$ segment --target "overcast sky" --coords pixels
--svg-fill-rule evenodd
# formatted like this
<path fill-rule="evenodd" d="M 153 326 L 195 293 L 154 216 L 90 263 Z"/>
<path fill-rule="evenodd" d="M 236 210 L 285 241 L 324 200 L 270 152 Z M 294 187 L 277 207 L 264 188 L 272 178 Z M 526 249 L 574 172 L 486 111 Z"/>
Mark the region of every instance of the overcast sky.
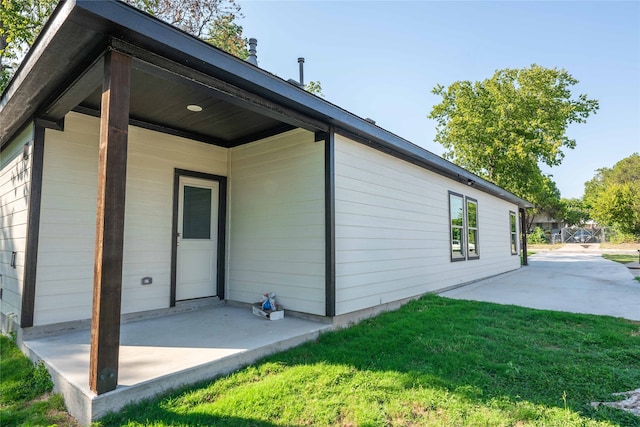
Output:
<path fill-rule="evenodd" d="M 298 78 L 298 56 L 305 57 L 305 80 L 320 81 L 327 100 L 359 116 L 372 118 L 382 127 L 440 156 L 443 148 L 434 141 L 436 123 L 426 118 L 432 107 L 441 100 L 430 92 L 436 84 L 448 85 L 459 80 L 476 81 L 491 77 L 496 69 L 526 67 L 534 63 L 549 68 L 564 68 L 580 83 L 572 88 L 575 95 L 585 94 L 600 101 L 600 110 L 585 123 L 570 127 L 568 134 L 578 142 L 575 150 L 565 150 L 566 157 L 561 167 L 542 170 L 552 174 L 563 197 L 582 197 L 585 181 L 593 178 L 595 169 L 613 166 L 616 162 L 640 150 L 640 2 L 471 2 L 271 1 L 239 0 L 245 18 L 241 19 L 245 36 L 258 38 L 258 65 L 284 78 Z"/>

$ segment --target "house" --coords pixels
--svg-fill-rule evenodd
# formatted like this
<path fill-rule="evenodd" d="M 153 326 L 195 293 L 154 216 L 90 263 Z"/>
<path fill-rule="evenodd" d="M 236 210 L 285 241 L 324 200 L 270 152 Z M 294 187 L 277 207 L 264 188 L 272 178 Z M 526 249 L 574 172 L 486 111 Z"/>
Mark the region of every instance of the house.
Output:
<path fill-rule="evenodd" d="M 520 268 L 520 213 L 530 203 L 393 134 L 251 64 L 234 57 L 119 1 L 75 1 L 61 2 L 0 99 L 0 233 L 1 316 L 4 331 L 17 330 L 18 338 L 34 330 L 53 330 L 90 324 L 92 333 L 89 382 L 96 395 L 116 388 L 120 315 L 166 311 L 180 302 L 213 299 L 250 304 L 266 291 L 274 291 L 287 311 L 334 321 L 373 312 L 390 304 Z"/>
<path fill-rule="evenodd" d="M 568 226 L 565 222 L 556 220 L 552 215 L 547 212 L 539 212 L 529 221 L 532 225 L 532 229 L 538 227 L 542 229 L 546 232 L 553 234 L 559 234 L 561 229 Z"/>

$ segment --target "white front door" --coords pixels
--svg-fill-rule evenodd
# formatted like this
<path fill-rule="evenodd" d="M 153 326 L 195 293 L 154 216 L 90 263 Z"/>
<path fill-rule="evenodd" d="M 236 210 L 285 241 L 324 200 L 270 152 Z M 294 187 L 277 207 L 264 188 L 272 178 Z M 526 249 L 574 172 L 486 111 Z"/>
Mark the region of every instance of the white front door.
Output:
<path fill-rule="evenodd" d="M 218 210 L 219 182 L 203 179 L 181 176 L 179 180 L 178 211 L 178 226 L 176 280 L 176 300 L 183 300 L 214 296 L 216 295 L 218 228 Z"/>

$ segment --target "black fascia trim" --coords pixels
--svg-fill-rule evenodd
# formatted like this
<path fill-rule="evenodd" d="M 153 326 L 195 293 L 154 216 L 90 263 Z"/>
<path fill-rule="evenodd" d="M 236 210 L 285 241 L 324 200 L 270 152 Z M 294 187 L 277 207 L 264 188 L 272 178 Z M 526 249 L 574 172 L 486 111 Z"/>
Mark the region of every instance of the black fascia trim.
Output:
<path fill-rule="evenodd" d="M 42 43 L 46 36 L 47 32 L 57 30 L 49 30 L 54 27 L 59 27 L 67 20 L 73 9 L 72 2 L 62 2 L 56 6 L 51 15 L 46 21 L 45 24 L 38 34 L 31 46 L 35 47 Z M 30 68 L 34 65 L 31 62 L 33 56 L 43 52 L 34 53 L 35 51 L 31 47 L 25 57 L 18 66 L 12 77 L 8 82 L 0 96 L 4 97 L 12 88 L 16 81 L 22 73 L 24 68 Z M 67 3 L 64 7 L 61 3 Z"/>
<path fill-rule="evenodd" d="M 324 178 L 325 182 L 325 302 L 326 304 L 325 313 L 327 317 L 334 317 L 336 314 L 336 275 L 335 226 L 335 139 L 333 130 L 330 130 L 325 137 L 324 155 L 325 167 L 325 174 Z"/>
<path fill-rule="evenodd" d="M 87 29 L 127 41 L 162 56 L 211 76 L 221 79 L 231 84 L 323 122 L 342 128 L 363 138 L 374 141 L 382 147 L 417 160 L 422 164 L 427 164 L 432 170 L 445 175 L 458 175 L 465 181 L 471 178 L 481 190 L 514 203 L 521 207 L 533 207 L 530 203 L 486 181 L 424 149 L 355 115 L 280 78 L 235 57 L 123 3 L 113 0 L 98 1 L 77 0 L 68 18 L 82 25 Z"/>
<path fill-rule="evenodd" d="M 476 240 L 476 253 L 479 254 L 480 229 L 479 224 L 479 204 L 477 199 L 465 195 L 465 205 L 464 207 L 465 211 L 465 215 L 466 223 L 465 221 L 466 237 L 467 241 L 469 232 L 468 227 L 468 206 L 467 202 L 470 201 L 474 202 L 476 205 L 476 214 L 477 218 L 476 219 L 477 223 L 476 228 L 477 233 Z M 468 240 L 466 250 L 467 260 L 476 260 L 480 259 L 480 255 L 472 256 L 469 255 L 469 244 Z"/>
<path fill-rule="evenodd" d="M 33 326 L 35 310 L 36 278 L 38 253 L 43 176 L 45 128 L 35 123 L 33 134 L 33 144 L 31 164 L 31 178 L 29 194 L 29 205 L 26 242 L 25 255 L 25 263 L 23 279 L 23 286 L 20 327 L 24 328 Z"/>
<path fill-rule="evenodd" d="M 317 120 L 294 109 L 270 100 L 253 91 L 244 89 L 227 81 L 175 61 L 121 40 L 111 39 L 111 48 L 122 52 L 134 57 L 133 68 L 181 84 L 189 84 L 200 90 L 207 90 L 211 96 L 248 110 L 268 117 L 283 122 L 312 131 L 321 130 L 326 130 L 330 127 L 325 122 Z"/>
<path fill-rule="evenodd" d="M 76 5 L 78 12 L 74 16 L 75 20 L 94 31 L 102 32 L 111 36 L 117 49 L 121 50 L 119 42 L 135 47 L 139 54 L 144 52 L 161 57 L 208 76 L 219 79 L 239 88 L 276 103 L 284 107 L 293 106 L 297 114 L 316 113 L 316 109 L 307 107 L 303 104 L 314 98 L 321 99 L 274 75 L 215 47 L 187 33 L 126 4 L 113 0 L 96 1 L 78 0 Z M 318 120 L 317 113 L 315 121 L 322 124 L 321 130 L 327 128 L 323 120 Z M 325 100 L 317 105 L 328 104 Z"/>
<path fill-rule="evenodd" d="M 60 2 L 50 17 L 2 94 L 0 104 L 0 115 L 4 116 L 4 120 L 0 120 L 0 149 L 8 143 L 8 136 L 14 134 L 16 129 L 20 127 L 33 116 L 41 117 L 45 116 L 40 109 L 44 106 L 49 105 L 67 86 L 74 79 L 74 75 L 105 50 L 105 37 L 75 23 L 71 19 L 77 9 L 74 1 Z"/>
<path fill-rule="evenodd" d="M 171 263 L 170 286 L 170 307 L 175 307 L 176 303 L 177 267 L 177 251 L 178 239 L 177 232 L 178 228 L 179 180 L 183 176 L 219 182 L 218 211 L 218 223 L 217 262 L 216 292 L 218 297 L 222 300 L 225 298 L 226 258 L 226 227 L 227 205 L 227 177 L 224 176 L 176 168 L 174 171 L 174 176 L 172 212 Z"/>
<path fill-rule="evenodd" d="M 386 149 L 419 162 L 418 164 L 440 174 L 452 177 L 456 176 L 465 183 L 470 179 L 476 182 L 478 188 L 502 199 L 510 201 L 522 207 L 533 207 L 530 203 L 444 159 L 321 98 L 307 92 L 303 89 L 208 44 L 178 29 L 160 21 L 128 5 L 112 0 L 98 2 L 85 0 L 77 0 L 77 6 L 87 13 L 93 15 L 92 24 L 100 26 L 102 31 L 110 31 L 112 36 L 126 40 L 131 43 L 208 75 L 218 78 L 313 118 L 343 129 L 367 140 L 375 141 L 377 149 Z"/>
<path fill-rule="evenodd" d="M 229 142 L 223 139 L 200 134 L 169 127 L 133 118 L 129 118 L 129 123 L 130 125 L 154 131 L 184 138 L 222 147 L 229 147 Z"/>
<path fill-rule="evenodd" d="M 416 165 L 458 182 L 467 184 L 470 180 L 474 182 L 474 188 L 522 207 L 534 207 L 530 203 L 468 171 L 399 137 L 379 128 L 380 133 L 387 133 L 387 139 L 382 139 L 383 134 L 376 138 L 372 138 L 342 127 L 336 127 L 336 133 L 402 160 Z M 394 138 L 396 142 L 389 142 L 389 138 Z M 376 126 L 371 124 L 366 123 L 370 126 Z"/>
<path fill-rule="evenodd" d="M 133 126 L 166 134 L 213 145 L 229 148 L 229 142 L 225 140 L 204 135 L 173 128 L 129 117 L 129 124 Z M 100 110 L 80 105 L 70 111 L 95 117 L 100 117 Z"/>
<path fill-rule="evenodd" d="M 253 142 L 284 133 L 292 130 L 297 128 L 295 126 L 284 123 L 279 125 L 263 131 L 258 132 L 230 141 L 227 147 L 230 148 Z"/>
<path fill-rule="evenodd" d="M 461 198 L 463 202 L 463 226 L 461 238 L 465 240 L 465 225 L 466 217 L 465 213 L 466 209 L 464 205 L 465 198 L 464 195 L 453 191 L 449 190 L 447 196 L 447 200 L 448 216 L 449 220 L 448 224 L 450 239 L 449 237 L 449 241 L 450 251 L 449 249 L 450 261 L 452 262 L 467 261 L 466 251 L 462 252 L 464 257 L 454 258 L 453 255 L 453 250 L 452 246 L 453 242 L 452 226 L 451 209 L 451 195 L 456 196 Z M 460 244 L 462 250 L 463 241 L 461 240 Z"/>
<path fill-rule="evenodd" d="M 44 118 L 54 121 L 59 120 L 88 97 L 95 89 L 101 88 L 104 70 L 104 55 L 106 51 L 107 43 L 106 39 L 73 71 L 69 73 L 70 77 L 62 86 L 62 90 L 58 90 L 55 95 L 43 103 L 43 108 L 40 109 L 39 115 Z"/>
<path fill-rule="evenodd" d="M 65 122 L 64 117 L 56 121 L 49 120 L 45 118 L 36 118 L 35 121 L 36 126 L 40 126 L 47 129 L 50 129 L 58 131 L 64 131 L 64 126 Z"/>

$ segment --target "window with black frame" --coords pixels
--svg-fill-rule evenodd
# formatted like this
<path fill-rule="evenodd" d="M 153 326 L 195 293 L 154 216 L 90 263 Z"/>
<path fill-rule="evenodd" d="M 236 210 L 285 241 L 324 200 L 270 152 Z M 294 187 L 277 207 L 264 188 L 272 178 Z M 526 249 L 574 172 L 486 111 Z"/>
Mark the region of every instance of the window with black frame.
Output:
<path fill-rule="evenodd" d="M 517 222 L 517 218 L 515 212 L 509 211 L 510 228 L 510 232 L 511 252 L 512 255 L 518 255 L 518 245 Z"/>
<path fill-rule="evenodd" d="M 465 196 L 454 192 L 449 192 L 450 237 L 451 261 L 461 261 L 479 258 L 479 235 L 478 204 L 477 200 Z"/>
<path fill-rule="evenodd" d="M 465 232 L 464 234 L 464 196 L 454 193 L 450 193 L 449 196 L 451 233 L 450 232 L 451 244 L 451 260 L 465 260 L 464 241 Z"/>
<path fill-rule="evenodd" d="M 470 259 L 479 257 L 478 232 L 478 202 L 474 199 L 468 198 L 466 199 L 467 233 L 468 238 L 467 243 L 467 257 Z"/>

